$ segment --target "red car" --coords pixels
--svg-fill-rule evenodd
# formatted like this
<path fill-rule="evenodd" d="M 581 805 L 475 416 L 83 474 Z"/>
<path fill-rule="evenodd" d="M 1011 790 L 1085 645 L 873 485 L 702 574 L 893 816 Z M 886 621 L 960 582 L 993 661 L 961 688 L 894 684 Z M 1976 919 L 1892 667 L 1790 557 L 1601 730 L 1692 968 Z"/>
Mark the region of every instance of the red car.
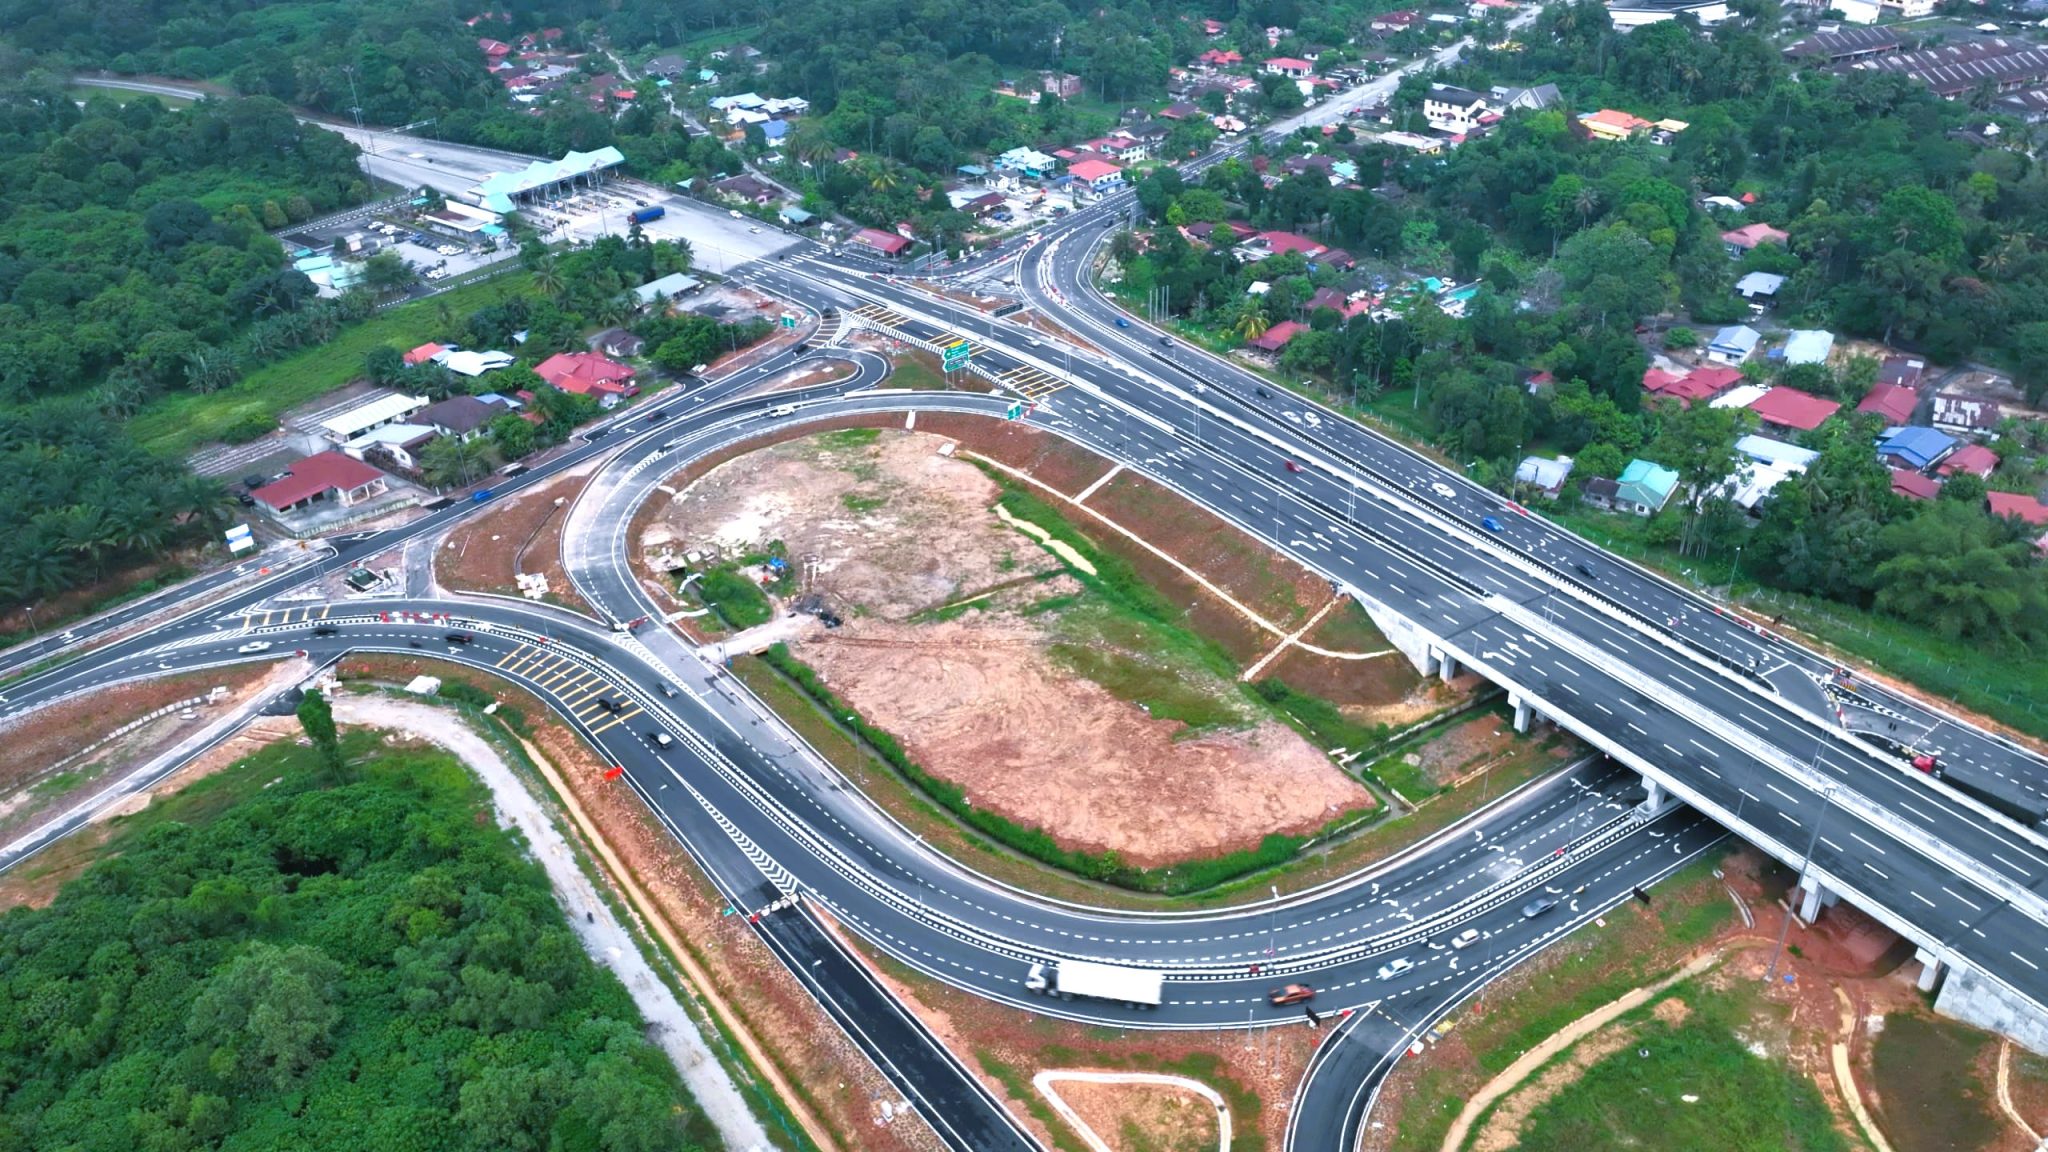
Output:
<path fill-rule="evenodd" d="M 1309 986 L 1301 984 L 1291 984 L 1268 992 L 1269 1003 L 1277 1007 L 1303 1003 L 1312 999 L 1316 993 Z"/>
<path fill-rule="evenodd" d="M 1300 466 L 1295 462 L 1291 460 L 1284 460 L 1283 463 L 1287 471 L 1291 473 L 1299 473 L 1302 471 Z"/>

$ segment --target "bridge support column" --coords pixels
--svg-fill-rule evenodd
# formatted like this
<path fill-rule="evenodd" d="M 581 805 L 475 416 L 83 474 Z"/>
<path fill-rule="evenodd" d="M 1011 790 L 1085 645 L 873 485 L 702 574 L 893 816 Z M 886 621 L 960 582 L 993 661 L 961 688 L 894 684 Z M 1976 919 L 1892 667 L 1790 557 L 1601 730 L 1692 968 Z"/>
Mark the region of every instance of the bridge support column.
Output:
<path fill-rule="evenodd" d="M 1421 673 L 1425 677 L 1437 675 L 1441 669 L 1442 655 L 1440 650 L 1432 646 L 1426 649 Z"/>
<path fill-rule="evenodd" d="M 1518 696 L 1510 695 L 1510 704 L 1513 709 L 1513 722 L 1514 730 L 1519 733 L 1526 733 L 1535 714 L 1533 709 L 1527 701 Z"/>
<path fill-rule="evenodd" d="M 1816 920 L 1823 907 L 1832 905 L 1838 901 L 1838 895 L 1828 891 L 1814 878 L 1806 876 L 1792 894 L 1798 902 L 1797 911 L 1802 922 L 1810 924 Z"/>
<path fill-rule="evenodd" d="M 1915 952 L 1915 958 L 1922 966 L 1917 982 L 1917 988 L 1923 992 L 1934 992 L 1945 972 L 1945 967 L 1937 956 L 1924 947 Z"/>
<path fill-rule="evenodd" d="M 1439 653 L 1441 679 L 1446 684 L 1450 683 L 1456 676 L 1459 670 L 1456 658 L 1448 652 Z"/>

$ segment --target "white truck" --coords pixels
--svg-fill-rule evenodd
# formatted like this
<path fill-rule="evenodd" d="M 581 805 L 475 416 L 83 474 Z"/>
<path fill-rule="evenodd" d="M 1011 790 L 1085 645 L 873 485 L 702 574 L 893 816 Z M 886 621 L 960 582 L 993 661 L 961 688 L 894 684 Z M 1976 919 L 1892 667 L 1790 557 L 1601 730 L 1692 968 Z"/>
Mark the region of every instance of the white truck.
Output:
<path fill-rule="evenodd" d="M 1079 997 L 1122 1003 L 1134 1008 L 1157 1008 L 1162 1000 L 1163 973 L 1159 972 L 1077 960 L 1063 960 L 1050 964 L 1033 962 L 1025 979 L 1025 989 L 1043 995 L 1056 995 L 1066 1001 Z"/>

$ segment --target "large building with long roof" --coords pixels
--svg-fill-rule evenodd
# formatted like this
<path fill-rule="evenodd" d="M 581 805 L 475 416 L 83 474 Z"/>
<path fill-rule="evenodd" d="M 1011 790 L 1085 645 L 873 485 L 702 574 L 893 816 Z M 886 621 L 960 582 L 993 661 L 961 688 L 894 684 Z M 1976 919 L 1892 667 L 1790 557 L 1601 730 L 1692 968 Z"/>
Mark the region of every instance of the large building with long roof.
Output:
<path fill-rule="evenodd" d="M 534 161 L 519 172 L 494 174 L 468 191 L 467 200 L 497 214 L 515 211 L 522 200 L 538 193 L 554 193 L 601 182 L 609 169 L 623 163 L 624 157 L 616 147 L 607 146 L 590 152 L 569 152 L 559 161 Z"/>

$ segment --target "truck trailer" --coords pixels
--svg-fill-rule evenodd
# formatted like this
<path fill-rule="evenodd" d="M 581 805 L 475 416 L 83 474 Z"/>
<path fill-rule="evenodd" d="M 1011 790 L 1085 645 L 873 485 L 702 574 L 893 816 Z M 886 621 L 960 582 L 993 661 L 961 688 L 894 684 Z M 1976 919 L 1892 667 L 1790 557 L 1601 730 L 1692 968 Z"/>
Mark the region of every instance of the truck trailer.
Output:
<path fill-rule="evenodd" d="M 1122 1003 L 1134 1008 L 1157 1008 L 1162 1000 L 1163 973 L 1157 971 L 1131 968 L 1085 961 L 1064 960 L 1051 963 L 1032 963 L 1025 981 L 1025 989 L 1041 995 L 1056 995 L 1067 1001 L 1078 997 Z"/>
<path fill-rule="evenodd" d="M 629 220 L 635 224 L 644 224 L 665 216 L 665 206 L 651 206 L 638 209 L 630 213 Z"/>

